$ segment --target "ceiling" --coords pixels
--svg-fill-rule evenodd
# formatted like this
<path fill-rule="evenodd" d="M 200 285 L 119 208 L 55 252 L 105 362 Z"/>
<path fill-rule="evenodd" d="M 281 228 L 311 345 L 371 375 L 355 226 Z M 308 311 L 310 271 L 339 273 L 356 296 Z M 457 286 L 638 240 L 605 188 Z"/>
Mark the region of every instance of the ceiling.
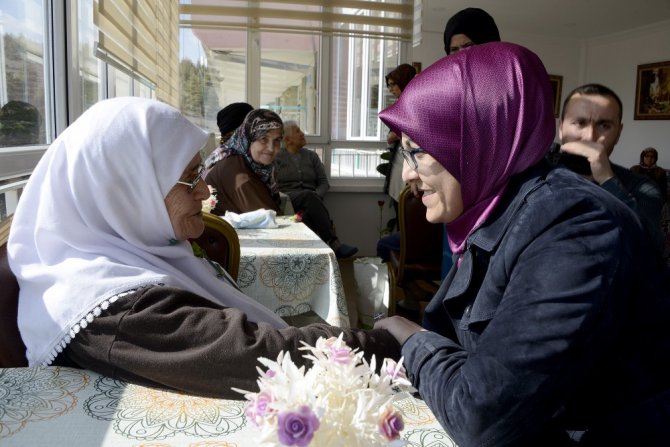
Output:
<path fill-rule="evenodd" d="M 483 0 L 473 1 L 463 0 L 422 0 L 423 6 L 422 31 L 443 32 L 447 20 L 455 13 L 467 7 L 480 7 L 493 16 L 501 32 L 501 37 L 505 41 L 505 30 L 513 30 L 517 33 L 542 35 L 550 37 L 567 37 L 581 39 L 594 38 L 670 20 L 670 0 Z"/>

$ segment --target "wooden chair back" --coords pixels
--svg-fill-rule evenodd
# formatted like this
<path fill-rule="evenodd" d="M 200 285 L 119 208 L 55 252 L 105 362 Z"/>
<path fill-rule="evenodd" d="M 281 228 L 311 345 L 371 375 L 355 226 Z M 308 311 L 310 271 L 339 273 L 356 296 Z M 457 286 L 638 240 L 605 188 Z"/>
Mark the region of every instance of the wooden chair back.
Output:
<path fill-rule="evenodd" d="M 209 258 L 222 266 L 236 282 L 239 273 L 240 255 L 240 245 L 238 236 L 233 226 L 225 220 L 218 216 L 208 213 L 203 213 L 203 220 L 205 224 L 205 229 L 202 235 L 195 240 L 195 243 L 199 245 L 205 252 Z"/>
<path fill-rule="evenodd" d="M 414 195 L 407 185 L 399 195 L 398 219 L 400 235 L 400 251 L 391 251 L 389 264 L 389 282 L 390 290 L 389 315 L 393 315 L 396 310 L 398 288 L 404 289 L 406 297 L 414 294 L 418 289 L 422 294 L 431 293 L 424 289 L 434 289 L 434 281 L 439 281 L 441 276 L 443 236 L 444 228 L 443 224 L 432 224 L 426 220 L 426 209 L 421 200 Z"/>
<path fill-rule="evenodd" d="M 26 349 L 19 332 L 17 319 L 18 311 L 19 286 L 15 276 L 9 267 L 7 252 L 7 243 L 13 215 L 0 222 L 0 338 L 0 367 L 6 368 L 27 366 Z"/>

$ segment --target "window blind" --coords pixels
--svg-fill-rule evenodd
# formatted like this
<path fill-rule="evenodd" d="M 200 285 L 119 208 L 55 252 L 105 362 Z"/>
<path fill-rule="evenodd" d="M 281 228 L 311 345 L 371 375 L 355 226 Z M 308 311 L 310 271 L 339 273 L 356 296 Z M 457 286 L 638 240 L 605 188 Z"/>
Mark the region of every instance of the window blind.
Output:
<path fill-rule="evenodd" d="M 179 84 L 178 70 L 179 62 L 178 37 L 179 23 L 179 7 L 176 0 L 95 0 L 94 5 L 94 23 L 98 28 L 97 54 L 106 61 L 125 69 L 155 84 L 157 98 L 174 106 L 178 106 L 179 96 L 178 92 Z"/>
<path fill-rule="evenodd" d="M 415 18 L 415 3 L 421 0 L 287 0 L 283 1 L 199 0 L 181 0 L 179 7 L 181 26 L 187 28 L 222 29 L 254 29 L 265 31 L 318 34 L 340 36 L 367 37 L 408 41 L 416 41 Z"/>

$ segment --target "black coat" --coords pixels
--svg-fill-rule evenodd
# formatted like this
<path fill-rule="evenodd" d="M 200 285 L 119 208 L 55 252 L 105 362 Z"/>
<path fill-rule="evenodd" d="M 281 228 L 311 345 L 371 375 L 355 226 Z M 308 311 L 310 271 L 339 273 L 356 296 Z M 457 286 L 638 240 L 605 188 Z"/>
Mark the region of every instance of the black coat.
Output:
<path fill-rule="evenodd" d="M 670 435 L 670 369 L 667 357 L 670 352 L 670 321 L 669 274 L 658 258 L 651 257 L 648 238 L 633 212 L 611 194 L 562 167 L 553 169 L 542 163 L 513 180 L 493 215 L 468 238 L 467 247 L 458 268 L 454 266 L 426 310 L 424 324 L 429 331 L 416 333 L 402 347 L 409 376 L 424 399 L 459 446 L 570 445 L 566 431 L 578 430 L 571 438 L 581 438 L 580 445 L 665 445 Z"/>

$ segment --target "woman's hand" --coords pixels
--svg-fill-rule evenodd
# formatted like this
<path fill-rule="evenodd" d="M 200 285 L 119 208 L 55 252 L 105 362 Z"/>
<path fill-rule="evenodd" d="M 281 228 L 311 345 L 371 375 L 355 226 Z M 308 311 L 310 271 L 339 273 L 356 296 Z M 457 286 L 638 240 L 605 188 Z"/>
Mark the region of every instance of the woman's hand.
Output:
<path fill-rule="evenodd" d="M 413 334 L 420 331 L 425 331 L 423 327 L 403 317 L 397 316 L 392 316 L 378 321 L 374 325 L 374 329 L 384 329 L 390 332 L 399 343 L 401 345 Z"/>

